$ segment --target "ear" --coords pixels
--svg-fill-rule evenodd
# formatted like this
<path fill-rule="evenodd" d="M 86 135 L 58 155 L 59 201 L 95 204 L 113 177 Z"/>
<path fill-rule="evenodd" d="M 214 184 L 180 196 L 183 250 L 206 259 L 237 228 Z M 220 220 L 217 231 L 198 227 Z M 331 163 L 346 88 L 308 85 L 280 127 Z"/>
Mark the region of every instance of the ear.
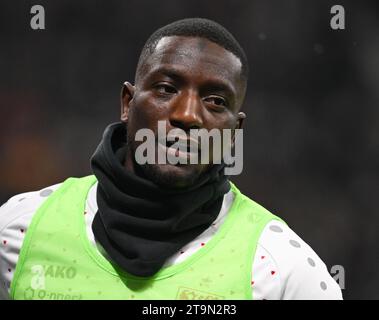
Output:
<path fill-rule="evenodd" d="M 128 121 L 128 117 L 130 105 L 130 103 L 134 96 L 135 88 L 135 87 L 128 82 L 124 82 L 123 86 L 122 86 L 120 99 L 121 101 L 121 120 L 122 122 L 126 122 Z"/>
<path fill-rule="evenodd" d="M 237 118 L 237 122 L 236 129 L 241 129 L 245 118 L 246 118 L 246 114 L 243 112 L 239 112 Z"/>
<path fill-rule="evenodd" d="M 237 123 L 235 129 L 242 129 L 242 127 L 245 117 L 246 119 L 246 114 L 243 112 L 239 112 L 237 116 Z M 233 130 L 232 142 L 232 146 L 234 149 L 235 139 L 235 130 Z"/>

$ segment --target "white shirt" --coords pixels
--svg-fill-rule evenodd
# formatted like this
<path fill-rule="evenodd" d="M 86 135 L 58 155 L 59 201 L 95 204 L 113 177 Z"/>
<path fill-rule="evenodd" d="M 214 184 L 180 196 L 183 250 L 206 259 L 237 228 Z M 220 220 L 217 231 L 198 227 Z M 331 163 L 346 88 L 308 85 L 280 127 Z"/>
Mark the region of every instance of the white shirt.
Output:
<path fill-rule="evenodd" d="M 286 225 L 278 221 L 272 221 L 264 229 L 259 239 L 255 256 L 252 266 L 252 279 L 251 284 L 254 300 L 267 300 L 320 299 L 342 299 L 342 294 L 338 285 L 329 273 L 326 266 L 314 251 L 297 235 Z M 23 193 L 10 198 L 0 209 L 0 299 L 9 299 L 10 287 L 25 234 L 34 214 L 46 198 L 62 184 L 57 184 L 38 191 Z M 185 246 L 166 261 L 165 266 L 176 264 L 183 261 L 207 243 L 218 230 L 224 221 L 234 200 L 234 194 L 230 191 L 225 196 L 219 215 L 212 225 L 196 238 Z M 91 227 L 94 216 L 97 211 L 96 195 L 97 183 L 90 190 L 86 202 L 85 216 L 87 236 L 96 248 L 96 243 Z"/>

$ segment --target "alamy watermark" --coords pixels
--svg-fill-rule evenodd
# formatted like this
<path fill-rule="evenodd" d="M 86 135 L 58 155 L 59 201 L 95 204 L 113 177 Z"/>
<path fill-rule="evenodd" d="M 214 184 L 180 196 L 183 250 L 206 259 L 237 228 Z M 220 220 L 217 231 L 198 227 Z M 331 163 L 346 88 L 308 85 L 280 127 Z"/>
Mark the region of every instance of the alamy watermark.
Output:
<path fill-rule="evenodd" d="M 333 14 L 333 15 L 330 21 L 330 27 L 334 30 L 341 30 L 345 29 L 345 10 L 343 6 L 341 5 L 333 5 L 330 10 L 330 13 Z"/>
<path fill-rule="evenodd" d="M 42 265 L 33 265 L 31 269 L 31 273 L 33 274 L 30 285 L 33 290 L 44 289 L 45 289 L 45 273 L 44 269 Z"/>
<path fill-rule="evenodd" d="M 343 266 L 341 265 L 333 265 L 330 270 L 330 273 L 335 281 L 336 281 L 340 288 L 341 289 L 345 289 L 345 270 Z"/>
<path fill-rule="evenodd" d="M 151 130 L 146 128 L 140 129 L 136 132 L 135 141 L 143 142 L 135 149 L 135 159 L 137 163 L 141 165 L 148 164 L 170 164 L 174 165 L 181 164 L 221 164 L 223 161 L 226 165 L 224 172 L 227 175 L 237 175 L 241 173 L 243 168 L 243 129 L 214 129 L 210 130 L 202 129 L 190 129 L 188 134 L 180 128 L 176 128 L 166 131 L 166 121 L 158 121 L 158 130 L 157 135 Z"/>
<path fill-rule="evenodd" d="M 45 30 L 45 8 L 41 5 L 33 5 L 30 10 L 30 12 L 32 15 L 30 22 L 30 27 L 34 30 Z M 341 30 L 345 29 L 345 8 L 341 5 L 333 5 L 330 10 L 330 13 L 333 15 L 330 21 L 330 27 L 334 30 Z M 259 36 L 260 39 L 263 40 L 267 37 L 262 32 Z"/>
<path fill-rule="evenodd" d="M 38 30 L 40 29 L 44 30 L 45 28 L 45 10 L 43 6 L 41 5 L 33 5 L 31 8 L 30 13 L 33 15 L 30 21 L 30 25 L 33 30 Z"/>

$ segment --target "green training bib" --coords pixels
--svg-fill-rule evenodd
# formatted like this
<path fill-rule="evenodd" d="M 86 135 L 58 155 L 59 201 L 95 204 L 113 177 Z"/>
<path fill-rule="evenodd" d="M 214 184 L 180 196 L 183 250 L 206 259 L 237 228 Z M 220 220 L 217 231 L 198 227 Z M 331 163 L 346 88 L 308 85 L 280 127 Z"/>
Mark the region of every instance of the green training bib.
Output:
<path fill-rule="evenodd" d="M 244 195 L 231 183 L 234 200 L 223 224 L 211 240 L 182 262 L 162 269 L 152 277 L 137 277 L 123 271 L 118 266 L 107 260 L 87 238 L 84 213 L 87 196 L 90 189 L 97 180 L 93 175 L 81 178 L 68 178 L 62 186 L 50 195 L 37 211 L 33 218 L 24 240 L 11 286 L 11 299 L 53 300 L 62 299 L 138 299 L 142 300 L 161 299 L 188 299 L 192 300 L 221 299 L 252 299 L 251 272 L 258 240 L 264 227 L 273 219 L 281 220 Z"/>

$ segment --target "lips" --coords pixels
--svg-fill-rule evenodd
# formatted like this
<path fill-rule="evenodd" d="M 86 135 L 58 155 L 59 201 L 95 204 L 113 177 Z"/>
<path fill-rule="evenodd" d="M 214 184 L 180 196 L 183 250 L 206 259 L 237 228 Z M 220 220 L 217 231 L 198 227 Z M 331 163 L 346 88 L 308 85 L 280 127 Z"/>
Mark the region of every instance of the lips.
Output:
<path fill-rule="evenodd" d="M 179 163 L 187 163 L 191 157 L 195 157 L 197 159 L 199 152 L 199 145 L 196 140 L 185 137 L 181 137 L 173 141 L 165 140 L 167 141 L 158 142 L 158 146 L 165 155 L 172 159 L 175 158 L 181 162 Z"/>
<path fill-rule="evenodd" d="M 186 150 L 189 153 L 193 153 L 198 152 L 200 151 L 199 144 L 196 140 L 190 138 L 184 137 L 180 137 L 174 141 L 167 140 L 166 143 L 166 147 L 170 149 L 173 145 L 175 150 L 179 149 L 182 152 Z"/>

